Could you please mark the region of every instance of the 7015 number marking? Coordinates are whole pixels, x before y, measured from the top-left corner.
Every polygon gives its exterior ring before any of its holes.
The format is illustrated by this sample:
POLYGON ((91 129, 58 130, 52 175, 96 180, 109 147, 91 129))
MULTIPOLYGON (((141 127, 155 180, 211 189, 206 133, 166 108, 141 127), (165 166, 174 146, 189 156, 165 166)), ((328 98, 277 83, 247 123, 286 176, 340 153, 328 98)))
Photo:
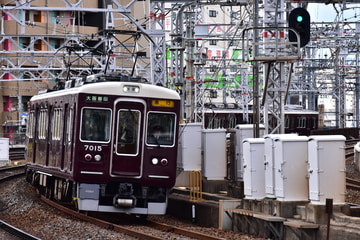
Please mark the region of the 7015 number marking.
POLYGON ((96 145, 84 145, 85 151, 102 151, 102 146, 96 145))

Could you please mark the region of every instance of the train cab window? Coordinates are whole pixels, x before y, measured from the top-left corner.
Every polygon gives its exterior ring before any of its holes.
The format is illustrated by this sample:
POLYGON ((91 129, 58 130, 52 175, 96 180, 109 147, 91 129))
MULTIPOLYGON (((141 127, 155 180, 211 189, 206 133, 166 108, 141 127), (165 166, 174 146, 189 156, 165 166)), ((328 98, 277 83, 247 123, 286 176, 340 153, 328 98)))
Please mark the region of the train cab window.
POLYGON ((158 145, 172 146, 174 145, 175 137, 174 139, 175 133, 175 128, 176 124, 175 114, 167 113, 154 112, 150 112, 148 115, 147 136, 147 144, 150 145, 158 145))
POLYGON ((111 110, 106 109, 90 108, 83 108, 82 112, 81 127, 81 140, 86 141, 95 141, 108 142, 110 139, 110 134, 111 114, 111 110))
POLYGON ((139 134, 140 120, 140 111, 136 110, 126 109, 121 109, 118 113, 118 122, 117 145, 117 154, 126 154, 137 155, 138 151, 139 134))

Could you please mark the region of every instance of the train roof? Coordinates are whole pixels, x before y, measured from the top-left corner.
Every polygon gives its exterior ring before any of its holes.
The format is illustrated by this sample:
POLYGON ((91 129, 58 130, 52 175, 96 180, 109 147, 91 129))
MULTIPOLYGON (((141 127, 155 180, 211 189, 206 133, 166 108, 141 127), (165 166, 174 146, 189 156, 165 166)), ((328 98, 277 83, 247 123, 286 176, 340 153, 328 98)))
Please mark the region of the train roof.
MULTIPOLYGON (((244 113, 245 110, 240 108, 236 109, 232 109, 220 108, 215 109, 205 108, 204 111, 205 113, 222 114, 237 114, 244 113)), ((287 114, 319 114, 319 112, 317 111, 304 109, 292 108, 285 108, 284 113, 287 114)), ((248 110, 249 113, 253 113, 253 110, 248 110)))
POLYGON ((82 93, 94 94, 103 95, 115 95, 129 97, 144 97, 155 98, 170 99, 179 100, 180 98, 179 94, 176 91, 162 87, 149 84, 134 82, 119 82, 111 81, 109 82, 98 82, 86 84, 76 87, 61 90, 53 91, 48 92, 36 95, 31 98, 32 101, 42 99, 62 96, 71 95, 82 93))

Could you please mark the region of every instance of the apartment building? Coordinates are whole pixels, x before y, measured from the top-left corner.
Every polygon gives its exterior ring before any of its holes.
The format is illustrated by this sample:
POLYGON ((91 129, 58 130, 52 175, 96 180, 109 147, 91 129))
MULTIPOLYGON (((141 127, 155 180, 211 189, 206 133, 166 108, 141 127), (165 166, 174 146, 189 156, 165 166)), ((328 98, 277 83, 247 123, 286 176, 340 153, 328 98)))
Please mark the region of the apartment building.
MULTIPOLYGON (((116 29, 112 37, 123 44, 123 47, 133 47, 133 40, 126 40, 132 37, 120 35, 122 28, 131 32, 135 26, 125 26, 124 22, 129 21, 124 17, 116 17, 115 13, 107 10, 109 5, 121 12, 121 4, 126 5, 130 0, 123 1, 101 0, 71 1, 65 0, 53 1, 49 0, 17 1, 10 1, 0 0, 2 15, 0 29, 1 33, 0 40, 0 121, 1 125, 0 132, 0 137, 6 137, 10 139, 10 144, 23 144, 27 115, 27 103, 32 96, 42 90, 54 88, 57 81, 63 81, 68 78, 101 71, 104 66, 109 63, 106 52, 105 42, 110 41, 103 30, 110 28, 116 29)), ((123 64, 127 59, 119 57, 109 62, 115 66, 123 64)), ((131 64, 127 64, 127 68, 131 69, 131 64)))

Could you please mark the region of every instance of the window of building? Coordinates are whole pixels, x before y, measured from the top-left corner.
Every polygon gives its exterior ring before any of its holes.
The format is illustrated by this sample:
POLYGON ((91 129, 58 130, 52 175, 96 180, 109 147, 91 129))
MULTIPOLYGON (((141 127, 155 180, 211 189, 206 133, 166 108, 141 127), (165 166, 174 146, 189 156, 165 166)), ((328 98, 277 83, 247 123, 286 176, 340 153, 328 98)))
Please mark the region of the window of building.
POLYGON ((45 43, 41 40, 36 40, 34 44, 34 50, 37 51, 45 51, 45 43))
POLYGON ((209 45, 217 45, 217 40, 210 40, 209 43, 209 45))
POLYGON ((237 71, 239 68, 239 66, 235 65, 231 65, 230 68, 230 72, 237 72, 237 71))
POLYGON ((40 11, 34 11, 34 22, 45 22, 44 12, 40 11))
POLYGON ((229 40, 228 42, 229 46, 238 46, 239 45, 239 41, 237 40, 231 39, 233 40, 229 40))
POLYGON ((20 37, 19 40, 19 47, 23 49, 27 48, 29 46, 30 42, 30 38, 24 37, 20 37))
POLYGON ((217 16, 217 12, 214 10, 209 10, 209 16, 212 17, 216 17, 217 16))
POLYGON ((218 96, 217 91, 215 90, 210 90, 209 93, 210 98, 217 98, 218 96))
POLYGON ((25 21, 28 21, 26 22, 31 21, 32 21, 33 18, 31 18, 32 14, 31 16, 31 11, 25 11, 25 21))
POLYGON ((238 13, 236 12, 231 12, 231 17, 232 19, 236 19, 238 15, 238 13))

